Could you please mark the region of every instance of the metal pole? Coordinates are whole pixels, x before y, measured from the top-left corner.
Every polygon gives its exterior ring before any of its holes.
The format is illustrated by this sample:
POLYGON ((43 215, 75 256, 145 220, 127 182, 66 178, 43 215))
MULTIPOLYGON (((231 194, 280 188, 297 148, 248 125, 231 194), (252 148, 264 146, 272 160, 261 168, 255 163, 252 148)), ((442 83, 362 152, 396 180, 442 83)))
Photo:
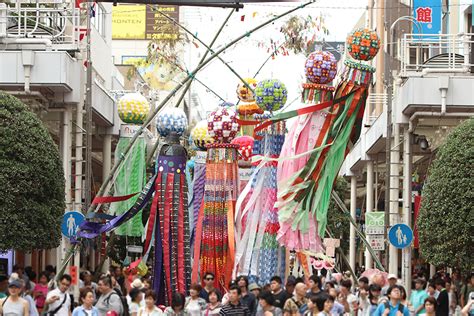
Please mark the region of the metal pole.
MULTIPOLYGON (((351 269, 355 272, 356 260, 356 234, 354 225, 350 225, 349 254, 349 261, 351 269)), ((351 176, 350 206, 350 215, 355 221, 356 215, 356 209, 357 187, 357 181, 356 176, 351 176)))
MULTIPOLYGON (((403 222, 410 227, 412 223, 412 213, 411 215, 412 207, 412 194, 411 182, 412 164, 411 141, 412 135, 409 130, 407 125, 404 131, 404 154, 403 161, 404 165, 403 174, 403 210, 404 208, 403 217, 403 222)), ((403 283, 406 287, 408 295, 410 295, 411 287, 411 265, 412 251, 411 247, 407 247, 403 249, 402 256, 403 260, 402 271, 402 277, 403 283)))
POLYGON ((93 67, 91 55, 91 12, 90 1, 87 4, 87 56, 86 86, 86 95, 85 110, 86 114, 85 127, 86 134, 85 161, 85 201, 84 206, 86 210, 91 204, 91 191, 93 183, 92 174, 92 102, 92 67, 93 67))
MULTIPOLYGON (((390 179, 390 198, 389 196, 390 205, 389 209, 390 215, 390 228, 399 223, 399 174, 400 152, 400 125, 396 123, 393 126, 393 137, 391 141, 390 164, 390 171, 389 175, 390 179)), ((389 273, 398 275, 398 249, 390 244, 389 247, 390 256, 389 269, 389 273)))
MULTIPOLYGON (((367 163, 367 171, 366 194, 366 214, 373 211, 374 207, 373 208, 374 202, 374 163, 371 159, 367 163)), ((369 251, 366 248, 365 255, 365 269, 371 269, 373 266, 373 261, 369 251)))

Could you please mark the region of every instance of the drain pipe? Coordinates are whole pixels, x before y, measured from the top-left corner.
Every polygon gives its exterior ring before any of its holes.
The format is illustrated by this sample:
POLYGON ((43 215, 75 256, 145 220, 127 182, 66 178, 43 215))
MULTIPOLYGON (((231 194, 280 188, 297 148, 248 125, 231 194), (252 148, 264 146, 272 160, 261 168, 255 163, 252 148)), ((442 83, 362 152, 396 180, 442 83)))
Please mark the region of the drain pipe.
POLYGON ((35 52, 30 50, 22 50, 21 54, 22 56, 22 61, 24 69, 24 90, 26 94, 30 94, 31 92, 30 88, 31 78, 31 69, 34 64, 34 62, 35 52))
POLYGON ((441 95, 441 115, 445 115, 446 113, 447 96, 447 92, 448 90, 450 77, 448 76, 440 76, 439 79, 439 88, 441 95))

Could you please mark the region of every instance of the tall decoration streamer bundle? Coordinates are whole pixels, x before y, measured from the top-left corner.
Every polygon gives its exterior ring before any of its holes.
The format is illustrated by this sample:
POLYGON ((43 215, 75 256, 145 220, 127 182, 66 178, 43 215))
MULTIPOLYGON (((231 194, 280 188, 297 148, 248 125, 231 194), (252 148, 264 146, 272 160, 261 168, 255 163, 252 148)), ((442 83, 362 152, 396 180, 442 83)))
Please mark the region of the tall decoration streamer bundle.
POLYGON ((185 171, 186 167, 187 153, 179 141, 179 137, 187 127, 187 120, 183 110, 173 108, 160 113, 157 119, 157 129, 162 136, 166 137, 157 158, 155 192, 149 218, 145 243, 145 251, 149 253, 153 238, 154 242, 153 288, 163 301, 159 303, 170 304, 173 292, 187 293, 190 285, 191 254, 190 247, 189 218, 187 207, 187 185, 185 171))
MULTIPOLYGON (((239 196, 236 207, 236 237, 237 245, 236 258, 233 271, 234 278, 237 274, 249 276, 261 284, 268 284, 272 276, 277 275, 284 277, 285 261, 285 250, 276 242, 276 237, 279 227, 277 211, 275 204, 277 197, 277 160, 270 162, 262 161, 254 165, 251 179, 239 196)), ((285 136, 285 122, 278 122, 258 133, 257 138, 254 143, 253 155, 264 156, 278 160, 285 136)), ((277 80, 265 80, 258 84, 257 103, 264 110, 279 110, 286 101, 286 89, 283 83, 277 80)), ((255 115, 256 120, 263 120, 273 116, 268 111, 261 115, 255 115)))
MULTIPOLYGON (((310 154, 307 164, 296 175, 289 178, 287 187, 282 189, 279 193, 279 199, 280 221, 284 222, 288 219, 284 214, 291 214, 291 209, 298 208, 298 214, 293 220, 291 228, 306 232, 309 228, 306 222, 305 214, 311 212, 318 222, 318 236, 324 236, 327 222, 327 213, 333 184, 349 148, 349 143, 355 143, 359 136, 362 118, 374 68, 347 59, 342 74, 342 80, 336 89, 334 102, 332 102, 328 116, 328 120, 324 123, 315 148, 310 154)), ((354 45, 360 45, 359 51, 367 52, 373 57, 377 51, 380 44, 376 33, 368 30, 357 30, 347 39, 353 44, 347 46, 356 52, 354 45), (367 45, 374 49, 363 49, 367 45)), ((368 60, 366 54, 360 56, 368 60)))
MULTIPOLYGON (((139 192, 143 189, 146 179, 146 143, 142 134, 137 140, 130 153, 125 160, 122 167, 118 173, 114 185, 114 196, 121 196, 133 193, 139 192)), ((115 160, 120 158, 129 144, 132 137, 146 118, 150 108, 148 103, 145 97, 138 93, 130 93, 121 97, 118 102, 118 115, 125 124, 121 125, 120 138, 117 144, 115 152, 115 160)), ((140 211, 139 216, 134 217, 117 228, 115 232, 117 235, 135 237, 142 236, 144 229, 140 211)), ((130 209, 135 203, 138 197, 136 196, 127 200, 111 204, 110 210, 113 214, 120 215, 130 209)))
MULTIPOLYGON (((292 251, 298 251, 306 250, 316 253, 323 252, 322 240, 317 233, 317 223, 315 215, 311 213, 309 209, 305 209, 301 203, 293 203, 279 195, 279 206, 280 229, 278 233, 278 242, 292 251), (300 218, 300 225, 292 225, 300 218)), ((334 88, 329 85, 336 75, 337 60, 330 52, 316 51, 308 56, 305 67, 306 76, 309 82, 303 84, 302 100, 306 105, 313 104, 318 104, 332 100, 334 88)), ((294 157, 307 152, 321 145, 322 139, 327 128, 322 128, 330 122, 328 115, 328 108, 298 116, 289 131, 282 150, 282 157, 294 157)), ((278 179, 280 191, 287 192, 291 189, 289 179, 305 167, 310 155, 304 155, 296 159, 281 161, 278 166, 278 179)))
MULTIPOLYGON (((241 102, 237 107, 237 111, 241 120, 253 120, 254 114, 263 114, 264 111, 256 104, 255 99, 255 94, 246 86, 240 81, 237 87, 237 94, 238 98, 241 102)), ((241 126, 242 134, 248 136, 253 135, 253 125, 245 125, 241 126)), ((245 81, 252 89, 256 89, 257 85, 257 81, 252 78, 246 78, 245 81)))
POLYGON ((207 145, 206 178, 205 183, 204 202, 200 209, 197 223, 194 247, 194 257, 192 281, 197 282, 199 273, 202 277, 207 271, 215 273, 217 287, 223 291, 231 280, 231 275, 234 259, 234 210, 238 189, 237 145, 230 143, 239 130, 236 113, 229 109, 222 107, 210 114, 208 118, 208 127, 209 135, 214 138, 215 143, 207 145))

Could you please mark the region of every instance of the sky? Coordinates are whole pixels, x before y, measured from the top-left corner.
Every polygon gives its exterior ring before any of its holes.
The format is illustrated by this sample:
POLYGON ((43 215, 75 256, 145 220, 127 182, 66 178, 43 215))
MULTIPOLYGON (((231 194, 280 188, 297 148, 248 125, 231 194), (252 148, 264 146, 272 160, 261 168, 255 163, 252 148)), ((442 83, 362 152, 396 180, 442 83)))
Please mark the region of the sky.
MULTIPOLYGON (((276 21, 272 24, 254 33, 220 55, 241 77, 253 77, 257 70, 269 56, 268 49, 272 40, 281 43, 283 39, 280 28, 289 16, 276 21)), ((316 17, 322 15, 325 27, 329 30, 329 35, 317 34, 327 41, 343 41, 363 14, 368 0, 320 0, 303 9, 296 11, 293 15, 316 17)), ((272 15, 282 13, 296 6, 296 3, 269 3, 245 4, 245 7, 232 15, 224 30, 213 47, 217 49, 222 47, 233 39, 269 19, 272 15)), ((255 79, 259 80, 272 78, 281 80, 287 87, 289 94, 287 105, 299 97, 299 88, 304 81, 304 67, 305 57, 301 54, 296 55, 290 52, 289 56, 279 55, 267 62, 255 79)), ((204 43, 209 43, 231 9, 185 7, 184 14, 186 27, 201 39, 204 43)), ((236 103, 237 99, 235 91, 239 80, 221 61, 215 59, 195 76, 228 102, 236 103)), ((202 106, 202 112, 209 112, 215 109, 220 102, 219 98, 198 83, 194 83, 192 87, 194 93, 198 93, 202 106)), ((205 49, 203 45, 196 43, 198 47, 189 44, 184 55, 184 62, 188 69, 193 69, 198 63, 205 49)), ((299 102, 295 101, 289 108, 298 107, 299 102)))

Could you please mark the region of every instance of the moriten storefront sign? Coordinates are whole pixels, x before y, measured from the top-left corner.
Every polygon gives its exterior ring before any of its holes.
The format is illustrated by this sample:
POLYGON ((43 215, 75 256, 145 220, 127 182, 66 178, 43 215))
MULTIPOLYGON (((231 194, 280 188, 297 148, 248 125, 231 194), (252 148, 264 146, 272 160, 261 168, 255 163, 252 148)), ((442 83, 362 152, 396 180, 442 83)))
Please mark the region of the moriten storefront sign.
MULTIPOLYGON (((441 34, 441 22, 442 18, 441 14, 442 6, 442 0, 414 0, 414 8, 413 15, 416 21, 416 25, 413 26, 413 33, 426 35, 427 34, 441 34)), ((424 36, 420 38, 427 39, 431 37, 424 36)))
POLYGON ((112 38, 126 40, 154 40, 169 39, 174 40, 178 38, 179 34, 179 28, 161 14, 165 14, 179 22, 179 7, 168 5, 128 5, 117 5, 112 8, 112 38))

